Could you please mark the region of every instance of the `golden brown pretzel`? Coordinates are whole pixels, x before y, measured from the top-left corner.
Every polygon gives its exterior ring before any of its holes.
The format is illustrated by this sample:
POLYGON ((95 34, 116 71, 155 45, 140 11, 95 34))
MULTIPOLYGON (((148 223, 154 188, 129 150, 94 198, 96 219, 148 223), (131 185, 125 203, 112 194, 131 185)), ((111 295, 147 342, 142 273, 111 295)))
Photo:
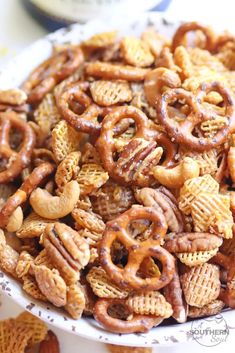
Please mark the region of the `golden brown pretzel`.
POLYGON ((191 31, 195 31, 200 30, 205 36, 205 45, 204 49, 208 50, 209 51, 213 51, 215 43, 215 36, 213 31, 208 27, 202 25, 196 22, 189 22, 181 25, 177 30, 174 35, 172 42, 172 51, 174 51, 178 46, 183 45, 185 35, 189 32, 191 31))
POLYGON ((10 217, 17 207, 26 201, 29 196, 34 189, 41 183, 42 183, 45 178, 53 172, 55 167, 51 164, 47 162, 41 164, 33 170, 31 174, 28 176, 20 187, 13 195, 9 197, 7 201, 2 208, 0 212, 0 227, 3 228, 7 225, 10 217))
POLYGON ((147 69, 141 68, 125 65, 119 65, 102 62, 96 61, 98 62, 92 62, 87 64, 85 68, 86 74, 89 76, 97 77, 101 77, 103 79, 109 79, 113 80, 115 79, 119 80, 134 81, 143 81, 146 75, 149 70, 147 69))
POLYGON ((133 206, 130 209, 115 219, 107 223, 103 237, 101 241, 99 250, 100 256, 100 262, 112 281, 125 288, 132 288, 136 290, 156 290, 161 288, 168 284, 172 278, 175 270, 175 261, 173 257, 170 253, 160 246, 161 242, 165 235, 167 227, 164 215, 153 208, 149 207, 133 206), (152 221, 153 227, 149 239, 141 243, 135 240, 131 235, 128 227, 132 221, 142 219, 152 221), (159 278, 147 278, 143 279, 137 276, 137 272, 141 264, 146 257, 152 257, 158 259, 162 264, 162 272, 159 278), (129 253, 128 260, 126 266, 122 268, 119 267, 114 264, 111 257, 111 249, 112 245, 115 240, 119 240, 125 246, 129 253))
POLYGON ((28 164, 29 164, 35 143, 35 135, 32 129, 28 123, 19 118, 15 112, 6 112, 0 114, 0 154, 1 158, 6 159, 11 161, 11 163, 6 170, 0 172, 0 184, 14 180, 28 164), (23 136, 23 140, 21 145, 19 151, 15 151, 11 148, 10 143, 10 132, 12 128, 19 130, 23 136))
POLYGON ((97 133, 100 129, 100 125, 97 120, 98 116, 103 115, 107 112, 107 108, 102 108, 92 102, 92 100, 85 92, 89 87, 89 82, 75 82, 65 87, 63 91, 56 97, 57 106, 59 111, 65 120, 75 129, 82 132, 89 133, 97 133), (72 101, 77 103, 84 108, 84 111, 80 114, 75 113, 72 109, 71 105, 72 101))
POLYGON ((34 104, 40 102, 47 93, 52 90, 55 85, 70 75, 82 64, 84 59, 82 51, 79 47, 70 47, 59 52, 55 54, 46 60, 35 69, 31 74, 27 80, 23 83, 22 88, 28 95, 28 102, 34 104))
MULTIPOLYGON (((109 175, 120 182, 125 182, 122 175, 120 175, 119 171, 116 167, 117 163, 114 159, 114 154, 116 151, 116 147, 114 138, 115 132, 115 126, 116 126, 125 119, 133 119, 136 127, 135 134, 129 145, 127 145, 123 153, 130 153, 130 150, 135 148, 135 146, 131 146, 135 144, 134 139, 138 144, 138 139, 141 138, 148 140, 151 138, 149 127, 148 119, 146 115, 139 109, 132 106, 121 106, 123 107, 118 107, 105 117, 102 123, 101 133, 98 139, 97 138, 96 146, 99 152, 105 170, 109 172, 109 175)), ((152 142, 146 147, 150 150, 156 146, 156 142, 152 142)), ((124 154, 123 158, 126 156, 124 154)))
POLYGON ((121 333, 126 334, 128 333, 147 332, 154 326, 158 325, 163 321, 162 317, 151 316, 139 315, 134 315, 131 319, 126 321, 110 316, 108 312, 109 307, 116 304, 119 305, 125 305, 125 300, 119 299, 100 299, 95 303, 94 314, 95 319, 109 331, 117 333, 121 333))
POLYGON ((158 118, 165 127, 169 135, 177 142, 185 145, 197 151, 204 151, 216 147, 225 142, 228 133, 234 131, 235 117, 235 103, 231 92, 219 82, 210 82, 212 83, 202 84, 195 97, 191 92, 180 89, 170 89, 162 95, 162 98, 158 100, 156 105, 158 118), (197 125, 204 121, 215 119, 217 113, 205 109, 201 103, 202 103, 205 96, 212 91, 217 91, 223 98, 225 106, 225 112, 227 119, 227 124, 220 129, 212 138, 197 137, 193 135, 193 131, 196 125, 197 125), (189 107, 190 113, 184 121, 178 122, 170 118, 167 109, 169 104, 174 102, 177 100, 184 100, 189 107))

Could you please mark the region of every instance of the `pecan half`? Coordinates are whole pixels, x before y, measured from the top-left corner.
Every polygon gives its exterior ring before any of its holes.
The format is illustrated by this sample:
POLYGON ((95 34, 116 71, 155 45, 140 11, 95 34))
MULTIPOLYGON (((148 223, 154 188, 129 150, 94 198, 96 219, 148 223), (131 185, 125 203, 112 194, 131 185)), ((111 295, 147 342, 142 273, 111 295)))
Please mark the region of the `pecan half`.
POLYGON ((164 187, 158 189, 146 188, 141 189, 136 191, 135 196, 138 202, 139 202, 145 206, 157 208, 158 210, 164 214, 167 223, 170 230, 178 233, 182 231, 184 227, 184 223, 183 218, 181 212, 178 207, 173 195, 164 187))
POLYGON ((181 253, 186 252, 188 253, 200 251, 206 251, 215 249, 221 246, 223 241, 221 237, 208 233, 168 233, 165 239, 164 247, 170 252, 177 253, 181 253))
POLYGON ((85 240, 74 230, 68 226, 64 224, 56 222, 55 224, 51 224, 47 226, 44 232, 42 241, 45 248, 50 259, 53 264, 60 272, 66 283, 70 284, 75 283, 79 279, 80 275, 79 271, 86 266, 89 261, 90 255, 89 246, 85 240))

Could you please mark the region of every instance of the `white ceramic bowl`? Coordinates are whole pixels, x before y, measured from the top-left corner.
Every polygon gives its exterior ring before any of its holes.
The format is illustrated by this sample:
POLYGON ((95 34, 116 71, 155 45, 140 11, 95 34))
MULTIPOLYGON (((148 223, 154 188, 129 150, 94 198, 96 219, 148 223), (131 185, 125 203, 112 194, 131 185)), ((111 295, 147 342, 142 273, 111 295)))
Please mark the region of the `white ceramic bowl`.
MULTIPOLYGON (((20 284, 9 276, 0 271, 0 289, 25 309, 29 311, 43 320, 64 330, 89 339, 109 343, 122 345, 137 346, 171 345, 188 341, 194 339, 190 333, 192 323, 179 324, 157 327, 145 334, 131 334, 127 335, 115 334, 106 331, 94 320, 90 318, 83 318, 77 321, 70 318, 65 312, 50 305, 39 302, 28 296, 21 288, 20 284)), ((90 22, 85 25, 73 25, 55 32, 36 42, 29 47, 0 70, 0 88, 10 88, 20 85, 27 76, 34 68, 51 54, 52 48, 55 43, 77 43, 89 37, 95 33, 115 29, 120 29, 120 35, 125 34, 139 35, 148 25, 153 25, 162 33, 171 37, 180 22, 174 23, 163 18, 158 13, 147 13, 141 15, 139 19, 134 18, 110 19, 99 21, 99 20, 90 22)), ((227 311, 222 314, 228 327, 234 327, 235 315, 234 311, 227 311)))

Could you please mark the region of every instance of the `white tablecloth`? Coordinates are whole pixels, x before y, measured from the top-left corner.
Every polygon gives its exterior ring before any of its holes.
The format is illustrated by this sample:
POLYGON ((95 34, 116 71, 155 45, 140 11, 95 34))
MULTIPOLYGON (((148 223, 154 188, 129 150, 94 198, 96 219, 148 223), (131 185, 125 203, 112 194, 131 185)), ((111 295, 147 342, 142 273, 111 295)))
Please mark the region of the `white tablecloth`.
MULTIPOLYGON (((47 31, 32 19, 24 9, 19 0, 0 0, 0 66, 12 57, 18 53, 25 47, 34 41, 47 33, 47 31)), ((190 20, 194 19, 202 21, 206 23, 207 21, 221 24, 235 32, 234 18, 233 13, 233 1, 229 0, 218 1, 218 0, 211 1, 201 0, 194 1, 184 0, 174 0, 167 11, 170 16, 180 19, 190 20)), ((97 353, 106 352, 106 348, 103 344, 86 340, 66 333, 58 329, 52 328, 57 334, 59 338, 61 346, 61 353, 88 353, 92 352, 97 353)), ((210 348, 201 346, 197 343, 183 344, 178 344, 172 347, 156 347, 153 352, 164 353, 178 353, 191 352, 189 353, 208 352, 218 353, 224 350, 228 353, 234 352, 234 338, 230 335, 225 343, 222 343, 216 347, 210 348)), ((2 296, 1 300, 2 304, 0 307, 0 320, 8 317, 17 315, 22 309, 8 298, 2 296)), ((235 314, 234 316, 234 324, 235 322, 235 314)))

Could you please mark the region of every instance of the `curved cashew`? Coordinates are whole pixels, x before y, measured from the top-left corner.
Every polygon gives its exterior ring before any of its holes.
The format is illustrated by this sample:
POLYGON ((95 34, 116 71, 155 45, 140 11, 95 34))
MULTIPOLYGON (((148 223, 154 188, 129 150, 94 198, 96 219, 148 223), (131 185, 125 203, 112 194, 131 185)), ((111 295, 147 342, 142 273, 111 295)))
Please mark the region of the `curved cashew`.
POLYGON ((22 225, 23 221, 23 212, 21 207, 19 205, 15 210, 10 217, 7 225, 6 228, 8 232, 15 232, 19 230, 22 225))
POLYGON ((198 164, 196 161, 189 157, 185 157, 180 163, 180 164, 173 168, 168 168, 161 166, 157 166, 152 169, 152 172, 156 180, 163 185, 169 188, 179 188, 183 186, 184 182, 188 179, 194 178, 199 176, 199 173, 200 169, 198 164))
POLYGON ((166 68, 157 68, 147 73, 144 83, 144 89, 147 100, 151 106, 155 106, 157 98, 163 93, 163 88, 166 87, 173 88, 180 87, 181 83, 180 76, 179 78, 178 74, 173 71, 166 68))
POLYGON ((52 196, 47 190, 39 188, 33 191, 30 197, 30 203, 34 211, 40 216, 44 218, 50 219, 54 219, 63 217, 69 214, 73 210, 75 206, 78 201, 80 194, 80 189, 78 183, 75 181, 71 181, 65 185, 63 192, 60 196, 52 196))

